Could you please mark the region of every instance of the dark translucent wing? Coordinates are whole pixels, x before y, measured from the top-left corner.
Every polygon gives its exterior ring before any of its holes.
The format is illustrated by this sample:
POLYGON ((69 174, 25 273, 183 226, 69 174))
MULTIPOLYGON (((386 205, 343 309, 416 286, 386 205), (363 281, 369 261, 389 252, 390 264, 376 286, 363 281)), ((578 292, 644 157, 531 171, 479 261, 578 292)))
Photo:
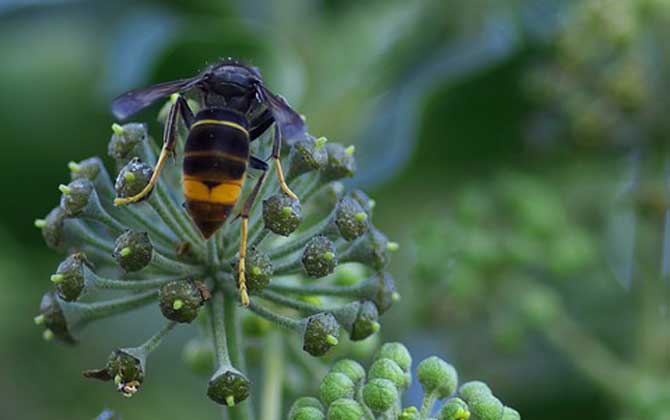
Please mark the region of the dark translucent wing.
POLYGON ((308 136, 306 125, 298 113, 291 108, 283 97, 275 95, 263 86, 259 86, 261 94, 264 98, 267 105, 270 110, 282 136, 282 141, 290 146, 300 139, 308 136))
POLYGON ((188 79, 183 79, 161 83, 154 85, 129 91, 114 99, 112 103, 112 111, 115 117, 120 120, 124 120, 140 110, 150 105, 156 101, 167 96, 187 89, 191 87, 200 80, 200 76, 188 79))

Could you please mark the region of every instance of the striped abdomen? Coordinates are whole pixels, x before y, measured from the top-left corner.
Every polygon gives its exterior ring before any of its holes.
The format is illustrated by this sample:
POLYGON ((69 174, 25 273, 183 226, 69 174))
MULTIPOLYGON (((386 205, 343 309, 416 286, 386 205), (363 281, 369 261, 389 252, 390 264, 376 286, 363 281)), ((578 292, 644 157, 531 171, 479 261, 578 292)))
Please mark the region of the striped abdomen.
POLYGON ((225 110, 209 108, 199 112, 191 128, 185 145, 183 167, 183 189, 186 200, 186 207, 196 225, 205 238, 209 238, 223 224, 238 200, 244 182, 249 152, 249 137, 246 120, 237 114, 225 110))

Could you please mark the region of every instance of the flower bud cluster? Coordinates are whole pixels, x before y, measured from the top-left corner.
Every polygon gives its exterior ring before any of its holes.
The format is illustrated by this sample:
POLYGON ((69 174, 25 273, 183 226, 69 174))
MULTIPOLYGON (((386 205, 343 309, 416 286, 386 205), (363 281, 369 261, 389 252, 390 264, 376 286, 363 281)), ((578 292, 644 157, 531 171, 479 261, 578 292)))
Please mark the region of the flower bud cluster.
MULTIPOLYGON (((391 276, 384 270, 390 253, 398 248, 372 224, 373 201, 361 191, 345 192, 340 180, 353 175, 356 167, 353 147, 346 147, 309 136, 287 143, 282 160, 287 182, 300 199, 296 200, 283 193, 272 164, 250 212, 244 272, 251 303, 246 309, 239 306, 240 221, 235 214, 206 242, 182 205, 180 158, 168 161, 148 195, 136 203, 116 206, 115 199, 132 197, 145 189, 154 175, 157 148, 143 123, 114 124, 107 152, 116 165, 113 176, 97 157, 69 163, 71 182, 60 185, 61 201, 45 218, 35 221, 49 247, 66 254, 50 278, 53 289, 45 294, 34 322, 43 328, 44 337, 74 344, 81 330, 97 321, 151 304, 164 316, 166 325, 140 346, 113 350, 105 367, 85 371, 85 376, 112 382, 124 396, 133 396, 145 380, 147 357, 176 325, 197 323, 199 336, 190 340, 184 350, 184 361, 196 370, 211 373, 207 394, 214 401, 232 408, 247 399, 251 386, 235 354, 244 345, 235 338, 237 311, 247 310, 259 328, 242 329, 259 340, 272 325, 293 331, 299 338, 306 353, 320 357, 337 345, 345 333, 353 340, 362 340, 380 330, 379 318, 398 298, 391 276), (359 275, 343 285, 334 280, 341 266, 345 270, 356 265, 359 275)), ((254 155, 270 156, 270 143, 263 140, 252 143, 254 155)), ((258 174, 249 168, 245 190, 250 190, 258 174)), ((182 150, 184 139, 180 136, 176 150, 182 150)))
POLYGON ((420 408, 413 406, 402 408, 402 395, 409 387, 412 380, 412 358, 406 347, 399 343, 386 343, 379 349, 367 371, 357 362, 347 359, 340 360, 333 365, 320 384, 318 398, 310 397, 302 397, 295 401, 288 414, 288 420, 357 420, 362 419, 427 420, 431 419, 444 420, 517 420, 521 418, 514 409, 504 406, 493 394, 487 385, 478 381, 467 382, 459 386, 457 373, 453 366, 435 356, 425 359, 418 364, 416 371, 416 377, 424 392, 424 399, 420 408), (438 401, 442 402, 440 410, 436 410, 435 406, 438 401))

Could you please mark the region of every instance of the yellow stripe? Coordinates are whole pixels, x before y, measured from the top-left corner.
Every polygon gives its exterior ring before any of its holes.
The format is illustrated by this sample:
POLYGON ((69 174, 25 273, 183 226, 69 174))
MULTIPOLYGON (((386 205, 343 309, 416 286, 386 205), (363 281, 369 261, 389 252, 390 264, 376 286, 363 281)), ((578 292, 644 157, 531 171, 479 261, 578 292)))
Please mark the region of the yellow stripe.
POLYGON ((235 128, 243 132, 249 138, 249 132, 242 126, 236 123, 228 121, 223 120, 207 119, 202 119, 204 120, 199 120, 192 125, 192 128, 198 126, 198 125, 213 124, 223 125, 235 128))
POLYGON ((184 154, 185 157, 216 157, 243 163, 246 163, 246 159, 224 152, 213 150, 205 150, 201 151, 189 151, 184 154))
POLYGON ((240 195, 241 189, 241 182, 224 182, 210 189, 203 183, 199 181, 191 179, 183 179, 183 189, 185 197, 189 200, 223 204, 229 204, 234 205, 240 195))

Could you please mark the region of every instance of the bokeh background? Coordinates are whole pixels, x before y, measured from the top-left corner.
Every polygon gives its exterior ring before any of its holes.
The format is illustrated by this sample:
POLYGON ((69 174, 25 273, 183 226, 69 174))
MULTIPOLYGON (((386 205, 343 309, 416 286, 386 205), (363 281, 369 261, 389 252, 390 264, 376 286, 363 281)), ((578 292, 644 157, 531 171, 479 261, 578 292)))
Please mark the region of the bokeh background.
MULTIPOLYGON (((179 363, 187 331, 179 331, 152 360, 150 378, 139 395, 127 401, 103 384, 86 382, 79 372, 103 361, 111 348, 138 341, 146 325, 136 317, 112 319, 89 329, 76 349, 44 342, 31 320, 60 258, 46 247, 32 220, 43 216, 58 202, 57 184, 68 180, 67 162, 97 155, 105 158, 112 120, 108 106, 112 97, 132 87, 187 76, 222 56, 240 57, 260 67, 269 85, 308 118, 310 133, 357 147, 359 171, 352 183, 368 190, 378 203, 374 222, 402 246, 390 266, 403 298, 382 320, 381 340, 403 340, 418 358, 435 352, 455 364, 465 379, 485 379, 507 405, 517 408, 525 419, 668 419, 670 415, 670 257, 670 2, 666 0, 470 0, 402 1, 304 0, 282 1, 243 0, 139 1, 0 0, 0 192, 0 419, 92 419, 105 408, 115 409, 124 419, 219 418, 219 409, 204 396, 206 381, 179 363)), ((155 108, 139 115, 156 130, 155 108)), ((374 342, 353 351, 364 360, 374 342)), ((155 310, 141 313, 147 324, 157 320, 155 310)), ((417 403, 418 389, 409 393, 407 403, 417 403)))

